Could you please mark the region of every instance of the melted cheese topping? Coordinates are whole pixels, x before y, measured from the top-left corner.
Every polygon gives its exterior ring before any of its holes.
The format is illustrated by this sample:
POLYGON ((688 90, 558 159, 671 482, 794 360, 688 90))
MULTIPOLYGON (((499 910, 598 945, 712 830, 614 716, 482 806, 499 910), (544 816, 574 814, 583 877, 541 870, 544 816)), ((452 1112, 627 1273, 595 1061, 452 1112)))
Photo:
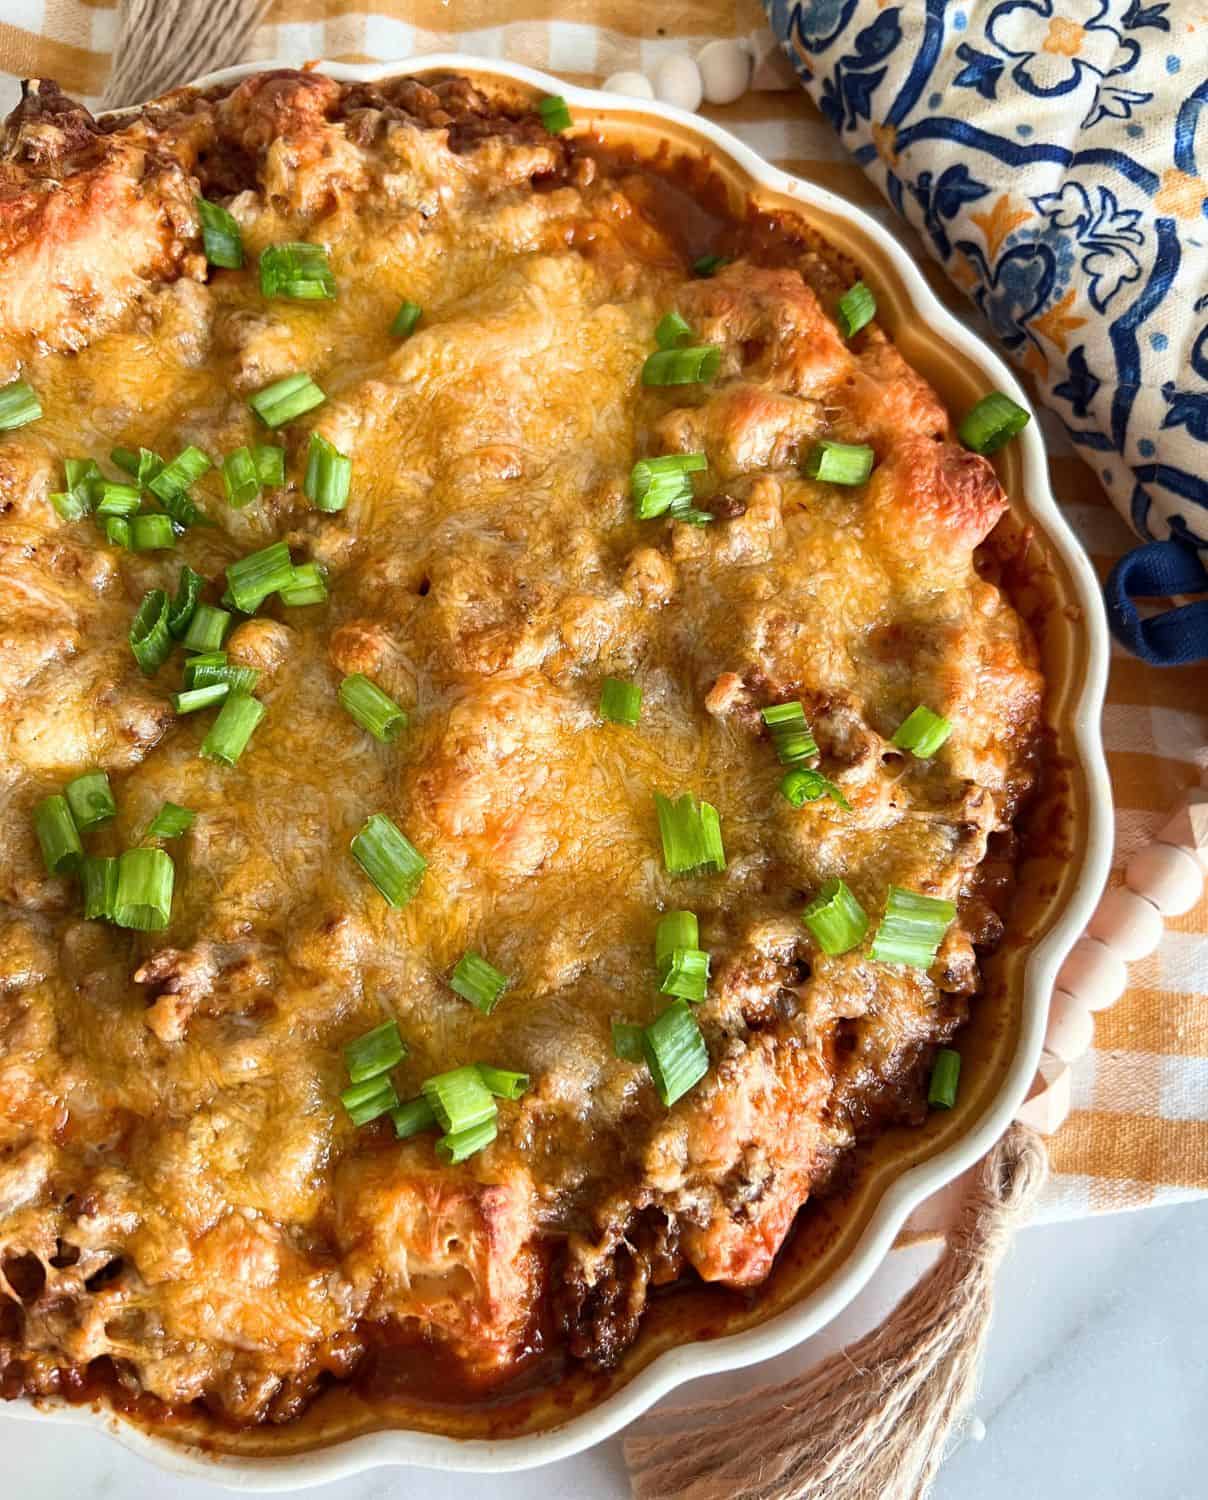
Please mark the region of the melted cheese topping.
POLYGON ((840 283, 814 255, 774 268, 741 257, 713 280, 693 281, 680 248, 643 210, 636 182, 490 111, 462 86, 363 97, 311 74, 249 79, 220 101, 182 96, 99 139, 66 113, 14 126, 4 175, 0 308, 10 308, 0 378, 20 373, 40 391, 45 418, 0 440, 0 1251, 0 1381, 8 1392, 63 1389, 103 1357, 128 1388, 177 1404, 202 1398, 235 1420, 281 1420, 301 1409, 320 1374, 350 1375, 373 1341, 418 1333, 443 1341, 483 1380, 508 1373, 542 1324, 580 1356, 606 1364, 635 1332, 647 1284, 687 1272, 740 1286, 762 1279, 796 1212, 860 1130, 916 1113, 930 1051, 960 1023, 994 919, 978 892, 978 867, 1028 786, 1041 689, 1025 627, 973 558, 1005 502, 989 465, 953 445, 943 406, 874 326, 849 347, 831 317, 840 283), (227 563, 279 537, 328 569, 329 603, 290 610, 273 602, 231 635, 231 657, 261 667, 265 719, 234 769, 198 757, 211 715, 173 716, 180 658, 144 680, 124 639, 139 599, 190 563, 221 593, 227 563), (262 437, 245 397, 292 370, 309 370, 329 399, 284 432, 289 483, 241 512, 226 507, 216 469, 193 492, 215 525, 188 531, 174 553, 126 554, 50 508, 65 456, 105 457, 116 444, 223 454, 262 437), (145 935, 82 921, 75 882, 45 876, 31 827, 35 801, 97 765, 110 772, 120 812, 87 842, 99 854, 136 844, 165 799, 196 810, 194 829, 175 845, 177 891, 169 930, 145 935), (354 1130, 339 1103, 345 1042, 394 1017, 410 1050, 394 1077, 404 1098, 432 1073, 478 1060, 530 1073, 530 1092, 501 1106, 498 1140, 459 1167, 442 1166, 429 1135, 398 1144, 387 1123, 354 1130), (655 1017, 654 925, 671 907, 697 911, 714 978, 698 1015, 712 1063, 706 1079, 666 1111, 642 1067, 614 1057, 609 1024, 655 1017), (954 899, 962 911, 929 974, 820 952, 798 919, 803 902, 830 876, 843 876, 875 920, 890 882, 954 899), (639 455, 697 449, 710 460, 699 493, 718 518, 704 528, 632 518, 627 475, 639 455), (788 806, 759 707, 802 700, 829 774, 852 805, 788 806), (726 873, 677 881, 663 871, 654 792, 706 797, 721 810, 726 873), (349 838, 377 810, 390 814, 429 861, 420 893, 402 912, 387 908, 349 857, 349 838), (340 295, 332 304, 263 300, 253 256, 274 241, 305 238, 328 245, 340 295), (706 386, 643 388, 639 376, 660 316, 673 307, 723 353, 720 375, 706 386), (251 269, 205 273, 182 177, 225 199, 241 224, 251 269), (412 723, 396 745, 380 746, 340 710, 335 689, 363 671, 406 706, 412 723), (336 517, 313 512, 299 489, 311 429, 353 458, 351 503, 336 517), (873 444, 878 467, 856 491, 804 480, 797 463, 818 436, 873 444), (489 1018, 451 992, 447 976, 465 949, 481 951, 513 981, 489 1018), (956 731, 932 762, 904 760, 888 739, 917 702, 952 717, 956 731), (642 683, 639 727, 602 724, 596 710, 606 674, 642 683), (388 329, 403 297, 425 308, 418 332, 402 343, 388 329))

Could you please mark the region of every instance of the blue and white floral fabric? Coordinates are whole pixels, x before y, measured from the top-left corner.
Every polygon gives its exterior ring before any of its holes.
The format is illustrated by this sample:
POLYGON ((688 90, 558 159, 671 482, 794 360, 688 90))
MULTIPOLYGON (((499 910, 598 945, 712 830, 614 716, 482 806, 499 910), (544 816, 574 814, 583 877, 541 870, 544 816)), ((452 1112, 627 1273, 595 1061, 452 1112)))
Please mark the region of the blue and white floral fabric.
MULTIPOLYGON (((821 111, 899 213, 917 227, 934 255, 981 308, 1006 349, 1030 374, 1139 536, 1208 549, 1208 0, 767 0, 769 19, 821 111)), ((1193 653, 1208 654, 1208 617, 1193 653)))

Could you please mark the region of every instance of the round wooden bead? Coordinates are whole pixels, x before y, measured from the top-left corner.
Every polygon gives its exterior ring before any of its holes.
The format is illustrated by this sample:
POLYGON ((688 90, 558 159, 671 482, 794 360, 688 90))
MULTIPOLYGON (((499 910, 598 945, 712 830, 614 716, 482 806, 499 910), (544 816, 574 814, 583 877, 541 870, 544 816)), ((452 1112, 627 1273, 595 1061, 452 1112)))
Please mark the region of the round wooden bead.
POLYGON ((630 70, 615 72, 603 83, 604 90, 636 98, 649 100, 655 98, 653 85, 642 72, 630 70))
POLYGON ((1162 917, 1154 903, 1125 886, 1107 891, 1087 929, 1090 936, 1097 938, 1128 964, 1155 952, 1161 940, 1163 929, 1162 917))
POLYGON ((1140 850, 1129 862, 1125 875, 1127 886, 1153 903, 1164 917, 1180 915, 1192 909, 1200 900, 1204 884, 1204 876, 1197 861, 1186 851, 1168 844, 1154 843, 1140 850))
POLYGON ((702 78, 704 99, 713 104, 728 104, 740 98, 747 88, 751 73, 752 59, 740 43, 732 39, 717 39, 706 44, 696 58, 702 78))
POLYGON ((1069 1066, 1056 1058, 1045 1055, 1041 1060, 1038 1079, 1033 1086, 1033 1092, 1017 1112, 1016 1119, 1046 1135, 1054 1133, 1068 1117, 1072 1101, 1072 1075, 1069 1066))
POLYGON ((695 111, 702 101, 703 87, 700 69, 694 59, 684 54, 673 54, 663 59, 654 70, 653 83, 655 96, 658 100, 688 111, 695 111))
POLYGON ((1093 1044, 1094 1024, 1092 1013, 1082 1002, 1059 988, 1053 994, 1044 1045, 1049 1052, 1064 1062, 1069 1063, 1084 1055, 1093 1044))
POLYGON ((1108 1007, 1116 1003, 1124 992, 1127 984, 1127 970, 1122 958, 1098 940, 1084 936, 1075 944, 1058 974, 1056 983, 1058 988, 1066 992, 1092 1011, 1108 1007))

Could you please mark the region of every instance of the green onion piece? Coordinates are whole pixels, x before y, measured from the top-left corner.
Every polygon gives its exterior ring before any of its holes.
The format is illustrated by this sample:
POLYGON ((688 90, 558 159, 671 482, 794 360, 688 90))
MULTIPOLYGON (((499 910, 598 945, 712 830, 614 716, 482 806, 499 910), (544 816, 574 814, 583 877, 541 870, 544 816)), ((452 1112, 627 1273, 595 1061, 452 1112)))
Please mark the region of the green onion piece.
POLYGON ((955 904, 944 898, 928 896, 890 885, 885 910, 870 950, 872 958, 880 962, 905 964, 926 970, 934 962, 939 946, 956 913, 955 904))
POLYGON ((330 300, 336 297, 336 283, 328 258, 328 252, 323 246, 305 242, 290 242, 267 247, 259 257, 260 290, 265 297, 278 297, 301 301, 330 300))
POLYGON ((708 467, 704 452, 684 453, 639 460, 632 468, 630 478, 630 491, 636 519, 654 519, 679 504, 691 506, 695 495, 688 474, 703 471, 708 467))
POLYGON ((449 983, 452 989, 485 1014, 490 1014, 510 982, 508 977, 475 952, 469 951, 462 956, 453 970, 449 983))
POLYGON ((839 787, 823 774, 815 769, 797 766, 789 770, 780 783, 780 792, 793 807, 797 808, 826 796, 846 811, 852 811, 851 805, 839 787))
POLYGON ((261 492, 261 483, 250 447, 244 445, 223 457, 223 481, 227 501, 234 509, 241 509, 259 497, 261 492))
POLYGON ((167 853, 157 848, 141 847, 123 852, 119 857, 113 919, 117 925, 140 931, 154 931, 166 928, 170 920, 175 873, 174 863, 167 853))
POLYGON ((477 1067, 468 1065, 431 1077, 423 1082, 421 1089, 442 1129, 447 1132, 456 1133, 496 1117, 497 1106, 477 1067))
POLYGON ((319 564, 313 561, 293 566, 290 582, 278 590, 278 596, 284 605, 291 607, 305 606, 324 602, 328 596, 325 577, 319 564))
POLYGON ((600 718, 613 722, 635 727, 640 718, 642 695, 641 685, 612 677, 606 677, 602 685, 599 707, 600 718))
POLYGON ((664 315, 656 326, 655 333, 655 341, 660 350, 670 349, 684 344, 692 335, 691 325, 676 311, 672 310, 664 315))
POLYGON ((178 715, 185 715, 212 707, 224 701, 230 692, 230 685, 225 682, 215 682, 203 686, 191 688, 172 694, 171 700, 175 711, 178 715))
POLYGON ((674 802, 661 794, 654 794, 666 869, 671 874, 691 873, 711 867, 719 872, 725 869, 725 856, 721 838, 719 817, 716 808, 704 801, 698 806, 691 794, 686 793, 674 802))
POLYGON ((1001 392, 994 392, 980 399, 962 421, 958 429, 958 437, 966 447, 979 454, 988 455, 998 451, 1027 425, 1030 419, 1030 413, 1001 392))
POLYGON ((168 621, 169 632, 176 639, 182 638, 189 626, 197 609, 201 591, 205 584, 205 579, 185 564, 181 570, 176 594, 170 606, 168 621))
POLYGON ((229 692, 201 747, 201 756, 231 767, 237 763, 266 710, 260 701, 243 692, 229 692))
POLYGON ((65 789, 65 795, 77 830, 87 832, 114 817, 117 810, 107 774, 101 770, 95 770, 74 778, 65 789))
POLYGON ((502 1069, 486 1064, 478 1064, 477 1069, 484 1084, 494 1097, 515 1100, 521 1097, 529 1087, 530 1079, 528 1074, 502 1069))
POLYGON ((50 498, 57 512, 63 519, 72 521, 81 519, 93 509, 95 491, 104 480, 96 461, 81 459, 67 459, 64 464, 66 491, 52 494, 50 498))
POLYGON ((105 518, 104 528, 107 541, 114 546, 128 548, 130 541, 130 523, 125 517, 112 516, 105 518))
POLYGON ((402 1104, 390 1112, 398 1139, 405 1139, 435 1127, 437 1123, 436 1118, 427 1100, 422 1095, 402 1104))
POLYGON ((137 451, 118 446, 110 452, 111 462, 131 475, 143 489, 149 486, 150 481, 158 475, 164 467, 164 460, 155 451, 140 447, 137 451))
POLYGON ((659 989, 661 993, 673 995, 695 1003, 702 1002, 706 997, 709 975, 710 958, 708 953, 695 947, 675 948, 661 971, 659 989))
POLYGON ((226 576, 236 606, 242 613, 251 614, 271 595, 292 582, 293 570, 288 543, 280 540, 227 566, 226 576))
POLYGON ((839 879, 828 879, 802 912, 801 919, 825 953, 831 956, 838 956, 858 946, 865 936, 869 925, 867 915, 845 882, 839 879))
POLYGON ((303 488, 305 494, 318 510, 329 513, 341 512, 347 506, 352 468, 352 459, 339 453, 331 443, 319 433, 312 432, 309 443, 307 464, 303 488))
POLYGON ((559 133, 571 128, 572 118, 567 104, 563 96, 551 95, 542 98, 538 104, 538 109, 546 129, 551 133, 559 133))
POLYGON ((873 294, 866 284, 861 281, 855 284, 844 293, 839 300, 837 311, 837 322, 844 337, 849 339, 872 320, 876 313, 876 302, 873 294))
POLYGON ((807 477, 825 482, 848 486, 855 486, 864 483, 872 472, 875 457, 872 448, 866 445, 850 445, 824 440, 816 444, 807 456, 803 468, 807 477))
POLYGON ((690 950, 699 948, 699 926, 697 918, 691 911, 673 911, 661 917, 656 927, 655 950, 656 968, 661 971, 677 950, 690 950))
POLYGON ((103 481, 96 487, 99 498, 96 508, 97 515, 129 517, 138 511, 141 504, 141 491, 137 485, 128 485, 113 481, 103 481))
POLYGON ((91 507, 88 499, 82 495, 69 491, 50 493, 49 499, 56 512, 64 521, 71 522, 80 520, 90 512, 91 507))
POLYGON ((64 461, 65 480, 68 491, 76 491, 102 478, 101 472, 96 462, 90 459, 77 459, 69 458, 64 461))
POLYGON ((197 817, 196 812, 169 801, 164 803, 148 828, 148 837, 154 838, 171 839, 181 836, 190 829, 197 817))
POLYGON ((960 1053, 950 1048, 940 1048, 936 1055, 928 1089, 928 1103, 932 1108, 951 1109, 956 1103, 961 1065, 960 1053))
POLYGON ((340 703, 359 726, 366 730, 382 743, 392 743, 408 722, 408 715, 398 704, 366 676, 359 673, 345 677, 341 682, 338 695, 340 703))
POLYGON ((711 277, 718 271, 731 263, 731 258, 720 255, 713 254, 700 257, 692 263, 692 270, 698 277, 711 277))
POLYGON ((182 642, 186 650, 201 653, 211 653, 221 648, 232 618, 229 612, 208 604, 202 603, 197 605, 185 631, 182 642))
POLYGON ((134 514, 130 519, 130 548, 135 551, 147 551, 173 548, 176 544, 176 535, 171 519, 166 514, 156 513, 134 514))
POLYGON ((405 906, 416 894, 428 863, 387 815, 378 813, 371 816, 351 842, 353 856, 382 896, 396 909, 405 906))
POLYGON ((647 357, 642 369, 642 383, 648 386, 663 386, 701 382, 712 378, 720 368, 721 350, 716 344, 657 350, 647 357))
POLYGON ((226 653, 220 651, 195 656, 186 662, 184 670, 184 684, 187 689, 198 689, 216 685, 224 685, 235 691, 250 693, 256 689, 260 674, 258 669, 228 663, 226 653))
POLYGON ((75 869, 83 857, 83 849, 68 801, 62 794, 53 794, 41 800, 34 808, 34 824, 36 834, 47 870, 52 875, 75 869))
POLYGON ((208 264, 221 268, 240 269, 243 263, 243 252, 240 225, 225 207, 199 196, 195 201, 202 229, 203 246, 208 264))
POLYGON ((148 481, 146 487, 160 502, 176 524, 186 528, 206 521, 204 514, 193 502, 187 492, 189 487, 214 466, 207 455, 195 446, 190 445, 183 450, 148 481))
POLYGON ((104 919, 112 920, 115 913, 118 876, 118 861, 116 857, 101 857, 85 856, 80 867, 84 899, 84 917, 88 920, 104 919))
POLYGON ((771 733, 778 758, 782 764, 793 765, 817 754, 819 749, 806 720, 803 706, 798 700, 787 703, 768 706, 761 710, 762 720, 771 733))
POLYGON ((155 589, 147 593, 141 603, 132 623, 128 638, 133 653, 144 675, 153 677, 171 653, 173 643, 168 627, 169 602, 164 590, 155 589))
POLYGON ((285 449, 275 444, 255 444, 251 450, 257 478, 263 488, 282 487, 285 482, 285 449))
POLYGON ((493 1118, 461 1131, 446 1133, 436 1144, 436 1150, 439 1156, 449 1164, 457 1164, 491 1143, 497 1136, 497 1121, 493 1118))
POLYGON ((407 338, 413 333, 422 316, 422 309, 418 303, 404 299, 390 327, 390 332, 394 337, 407 338))
POLYGON ((950 720, 935 713, 921 703, 910 714, 893 735, 892 744, 898 748, 911 751, 917 758, 923 759, 933 756, 951 734, 953 726, 950 720))
POLYGON ((351 1083, 359 1083, 384 1073, 394 1067, 406 1056, 407 1050, 402 1040, 396 1020, 388 1020, 346 1045, 344 1049, 344 1059, 351 1083))
POLYGON ((43 414, 39 398, 31 386, 25 380, 15 380, 0 388, 0 430, 14 430, 39 419, 43 414))
POLYGON ((306 372, 297 372, 268 385, 248 399, 248 405, 267 427, 276 429, 320 405, 326 398, 325 394, 306 372))
POLYGON ((657 1093, 665 1106, 670 1106, 696 1084, 708 1071, 709 1059, 703 1036, 686 1000, 676 999, 645 1030, 643 1039, 645 1055, 657 1093))
POLYGON ((611 1027, 614 1055, 621 1060, 638 1063, 645 1062, 644 1037, 644 1028, 634 1024, 613 1022, 611 1027))
POLYGON ((341 1093, 340 1099, 354 1126, 360 1127, 395 1109, 399 1103, 396 1091, 390 1079, 383 1074, 353 1085, 341 1093))

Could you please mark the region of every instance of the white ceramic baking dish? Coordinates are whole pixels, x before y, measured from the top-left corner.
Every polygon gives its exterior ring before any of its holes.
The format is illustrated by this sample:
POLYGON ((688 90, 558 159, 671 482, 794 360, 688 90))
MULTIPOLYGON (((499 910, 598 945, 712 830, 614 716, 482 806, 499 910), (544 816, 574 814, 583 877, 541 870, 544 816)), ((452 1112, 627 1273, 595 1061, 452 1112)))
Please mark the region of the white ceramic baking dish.
MULTIPOLYGON (((825 1256, 822 1280, 744 1331, 658 1350, 601 1401, 544 1430, 493 1440, 398 1428, 321 1436, 321 1446, 267 1454, 221 1453, 147 1431, 108 1410, 50 1402, 0 1404, 0 1418, 77 1423, 108 1431, 121 1443, 166 1469, 244 1490, 292 1490, 340 1479, 377 1466, 416 1465, 448 1470, 496 1472, 542 1465, 585 1449, 618 1431, 671 1390, 694 1379, 766 1360, 807 1339, 849 1304, 884 1258, 912 1209, 975 1162, 1005 1130, 1028 1091, 1040 1056, 1054 975, 1093 911, 1109 868, 1112 844, 1110 789, 1098 727, 1110 650, 1098 580, 1051 496, 1039 423, 1033 421, 1004 457, 1003 474, 1014 512, 1047 551, 1046 574, 1053 584, 1056 641, 1043 642, 1052 692, 1064 771, 1071 779, 1071 837, 1054 877, 1058 889, 1009 982, 1010 1040, 1007 1054, 964 1117, 943 1123, 919 1149, 887 1155, 857 1216, 840 1237, 840 1257, 825 1256)), ((753 194, 792 206, 863 267, 870 261, 879 304, 904 352, 944 390, 945 382, 976 392, 998 388, 1022 402, 1027 400, 1007 366, 940 303, 905 250, 873 219, 828 191, 772 168, 722 127, 670 107, 577 88, 529 68, 449 52, 375 65, 320 64, 338 80, 371 81, 403 73, 464 72, 488 82, 566 96, 577 123, 648 143, 669 136, 680 149, 698 150, 753 194)), ((208 87, 283 63, 254 63, 214 73, 196 82, 208 87)))

